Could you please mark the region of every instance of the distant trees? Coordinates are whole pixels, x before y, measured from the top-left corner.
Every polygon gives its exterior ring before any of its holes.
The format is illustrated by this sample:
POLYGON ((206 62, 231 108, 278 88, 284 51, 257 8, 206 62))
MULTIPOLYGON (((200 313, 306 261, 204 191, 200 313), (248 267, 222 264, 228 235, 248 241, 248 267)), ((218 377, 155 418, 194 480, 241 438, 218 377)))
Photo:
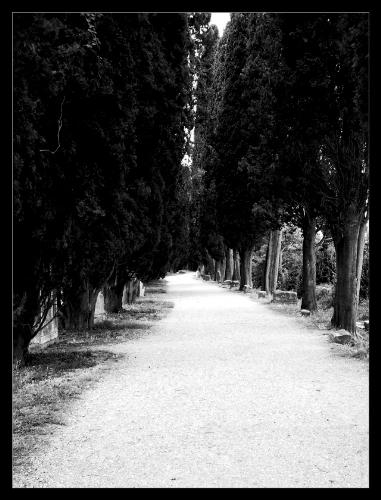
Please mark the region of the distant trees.
MULTIPOLYGON (((271 34, 266 34, 265 49, 275 57, 274 65, 263 73, 264 57, 260 51, 255 52, 255 46, 260 46, 265 18, 237 13, 233 14, 218 45, 212 68, 212 80, 209 87, 209 97, 205 102, 205 106, 198 108, 196 116, 207 115, 206 132, 203 137, 203 154, 195 157, 205 171, 203 187, 207 200, 204 206, 204 215, 201 224, 204 235, 205 246, 211 250, 212 246, 211 240, 218 245, 212 252, 212 256, 218 261, 225 262, 230 248, 240 252, 240 288, 251 284, 251 260, 253 248, 270 228, 279 226, 276 214, 278 209, 274 198, 267 197, 265 210, 260 202, 268 191, 272 180, 271 173, 264 179, 263 174, 265 169, 272 170, 268 160, 273 161, 272 137, 262 137, 259 131, 265 128, 270 131, 275 124, 271 105, 273 88, 277 85, 278 72, 272 71, 276 61, 276 39, 271 39, 271 34), (257 182, 260 177, 262 182, 257 182)), ((199 145, 196 139, 195 151, 199 152, 199 145)))
POLYGON ((186 225, 183 219, 185 173, 181 164, 187 145, 185 127, 190 128, 192 82, 188 61, 192 48, 186 14, 14 14, 14 356, 21 360, 33 335, 37 333, 35 319, 53 295, 58 299, 61 322, 65 328, 87 328, 92 326, 96 296, 101 288, 119 296, 126 282, 136 276, 144 280, 162 276, 179 261, 178 256, 186 245, 186 225))

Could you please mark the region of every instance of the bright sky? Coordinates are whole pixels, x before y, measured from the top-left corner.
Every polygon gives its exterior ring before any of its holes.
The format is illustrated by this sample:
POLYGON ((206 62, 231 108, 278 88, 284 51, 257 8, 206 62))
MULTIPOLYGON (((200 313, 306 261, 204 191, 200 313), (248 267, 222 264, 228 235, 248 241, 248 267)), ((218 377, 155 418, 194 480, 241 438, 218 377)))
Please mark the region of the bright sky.
POLYGON ((214 24, 217 25, 220 37, 222 36, 224 29, 226 25, 230 20, 230 13, 222 12, 214 12, 212 13, 211 14, 211 19, 210 24, 214 24))

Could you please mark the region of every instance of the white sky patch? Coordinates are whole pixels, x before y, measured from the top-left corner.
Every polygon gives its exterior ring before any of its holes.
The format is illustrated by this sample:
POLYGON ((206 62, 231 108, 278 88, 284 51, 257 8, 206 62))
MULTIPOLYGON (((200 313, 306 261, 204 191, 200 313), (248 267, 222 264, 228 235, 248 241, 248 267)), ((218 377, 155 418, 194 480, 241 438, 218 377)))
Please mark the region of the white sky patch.
POLYGON ((221 38, 226 25, 230 20, 230 13, 222 12, 213 12, 212 14, 211 12, 211 17, 210 24, 214 24, 218 26, 219 35, 221 38))

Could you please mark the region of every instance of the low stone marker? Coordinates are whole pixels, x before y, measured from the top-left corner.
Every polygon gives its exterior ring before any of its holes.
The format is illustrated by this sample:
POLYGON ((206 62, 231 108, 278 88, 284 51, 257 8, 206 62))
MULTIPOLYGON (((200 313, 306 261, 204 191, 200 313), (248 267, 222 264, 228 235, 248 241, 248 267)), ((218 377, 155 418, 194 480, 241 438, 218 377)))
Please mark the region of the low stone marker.
MULTIPOLYGON (((103 318, 106 314, 104 307, 104 296, 101 290, 98 294, 96 302, 95 309, 94 317, 97 318, 103 318)), ((125 298, 125 294, 123 291, 123 297, 122 302, 124 304, 123 299, 125 298)))
POLYGON ((310 311, 306 309, 301 309, 301 315, 304 316, 310 316, 310 311))
POLYGON ((257 297, 260 298, 266 298, 266 291, 258 291, 257 293, 257 297))
POLYGON ((286 303, 297 303, 297 293, 292 291, 284 291, 278 290, 280 291, 275 291, 273 294, 273 302, 286 303))
POLYGON ((210 281, 211 278, 210 275, 203 275, 203 279, 206 281, 210 281))
POLYGON ((343 329, 339 329, 341 330, 335 330, 330 332, 333 342, 341 344, 347 344, 351 342, 352 338, 351 334, 347 331, 343 329))

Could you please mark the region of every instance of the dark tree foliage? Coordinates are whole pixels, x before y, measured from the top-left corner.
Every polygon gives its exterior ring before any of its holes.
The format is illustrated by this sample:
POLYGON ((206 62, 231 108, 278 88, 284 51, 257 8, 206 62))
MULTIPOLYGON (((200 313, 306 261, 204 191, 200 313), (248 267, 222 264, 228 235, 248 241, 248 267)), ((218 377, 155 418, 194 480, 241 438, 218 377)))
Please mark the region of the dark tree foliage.
POLYGON ((14 265, 15 355, 20 357, 37 331, 35 319, 53 290, 58 296, 63 326, 79 328, 91 326, 96 294, 107 283, 116 283, 136 275, 144 279, 165 274, 184 242, 182 211, 184 200, 180 189, 185 181, 181 164, 186 145, 184 128, 190 121, 191 80, 187 62, 190 47, 187 14, 16 14, 14 21, 14 236, 15 256, 14 265))
MULTIPOLYGON (((98 59, 96 52, 97 41, 91 28, 91 16, 68 14, 16 14, 14 18, 14 249, 14 307, 16 311, 14 328, 15 350, 16 355, 23 351, 37 330, 35 323, 35 318, 53 290, 62 287, 65 279, 62 273, 63 254, 69 249, 75 257, 75 248, 70 248, 73 232, 79 242, 82 237, 82 226, 88 223, 93 224, 103 211, 96 197, 87 210, 86 203, 96 189, 96 183, 86 183, 90 176, 88 164, 82 164, 81 160, 72 161, 74 153, 79 145, 71 143, 69 126, 76 101, 85 103, 95 94, 100 83, 98 59), (65 178, 72 179, 68 185, 65 178)), ((85 255, 91 251, 83 241, 85 255)), ((95 169, 94 177, 97 181, 100 172, 95 169)))

